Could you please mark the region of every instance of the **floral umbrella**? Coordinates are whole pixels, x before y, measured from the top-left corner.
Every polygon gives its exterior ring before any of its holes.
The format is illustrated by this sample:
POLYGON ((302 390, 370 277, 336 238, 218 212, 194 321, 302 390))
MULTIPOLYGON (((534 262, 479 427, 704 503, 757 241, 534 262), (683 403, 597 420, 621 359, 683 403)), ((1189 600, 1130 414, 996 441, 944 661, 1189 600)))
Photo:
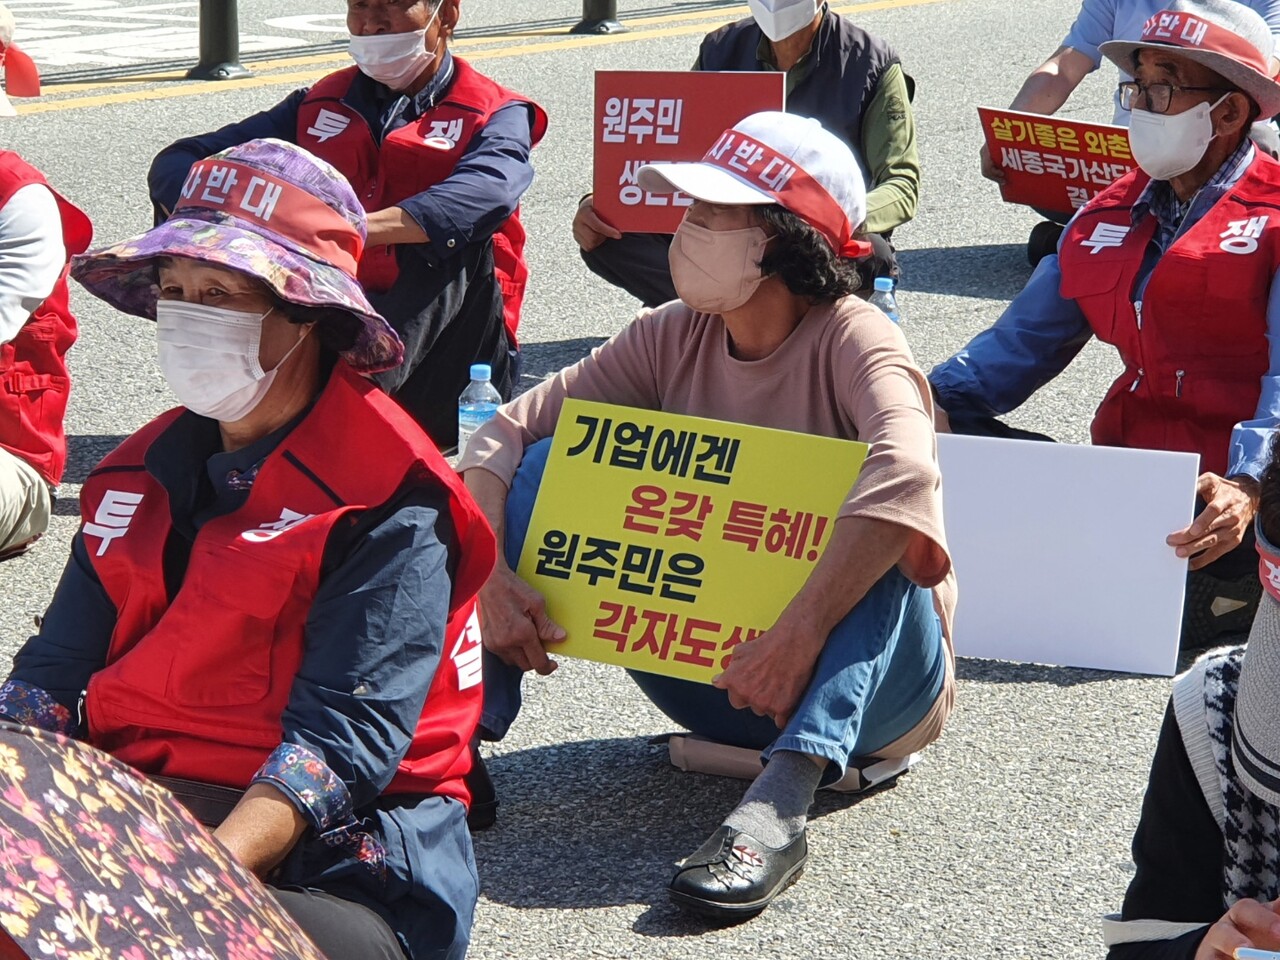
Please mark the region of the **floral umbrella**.
POLYGON ((250 960, 325 960, 319 952, 257 879, 235 862, 167 791, 143 778, 127 766, 81 742, 0 721, 0 960, 250 960))

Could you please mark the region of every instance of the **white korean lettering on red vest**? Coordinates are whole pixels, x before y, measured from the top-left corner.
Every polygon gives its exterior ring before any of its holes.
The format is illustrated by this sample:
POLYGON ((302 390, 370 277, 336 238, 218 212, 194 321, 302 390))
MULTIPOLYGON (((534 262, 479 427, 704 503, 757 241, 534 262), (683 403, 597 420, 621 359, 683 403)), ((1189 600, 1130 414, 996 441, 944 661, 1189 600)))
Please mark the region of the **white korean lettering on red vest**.
POLYGON ((344 132, 351 122, 350 117, 322 108, 313 123, 307 129, 307 134, 315 137, 322 143, 344 132))
POLYGON ((104 556, 113 541, 125 535, 136 512, 143 499, 141 494, 109 490, 97 508, 93 521, 85 524, 83 529, 84 535, 101 538, 101 542, 96 552, 96 556, 104 556))
POLYGON ((242 538, 250 542, 263 543, 274 539, 291 528, 314 518, 314 514, 301 514, 284 507, 278 521, 260 525, 257 529, 245 531, 241 534, 242 538))
POLYGON ((1218 246, 1225 252, 1241 255, 1254 253, 1258 248, 1258 242, 1269 219, 1269 214, 1242 220, 1228 221, 1228 229, 1218 234, 1223 242, 1218 246))
POLYGON ((458 690, 463 691, 480 685, 482 681, 482 649, 480 628, 477 616, 474 609, 458 637, 450 657, 455 665, 458 676, 458 690))
POLYGON ((1131 228, 1116 224, 1098 223, 1090 237, 1081 241, 1081 246, 1091 247, 1091 255, 1097 254, 1100 250, 1112 247, 1118 247, 1123 244, 1131 228))

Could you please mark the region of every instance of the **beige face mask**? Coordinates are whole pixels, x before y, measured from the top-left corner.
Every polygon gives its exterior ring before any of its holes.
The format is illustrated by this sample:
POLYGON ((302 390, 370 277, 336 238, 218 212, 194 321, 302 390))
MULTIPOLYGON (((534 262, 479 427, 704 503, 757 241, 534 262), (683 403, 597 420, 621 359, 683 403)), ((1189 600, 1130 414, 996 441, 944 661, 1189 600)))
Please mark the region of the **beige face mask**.
POLYGON ((695 310, 711 313, 721 313, 736 309, 749 300, 764 279, 760 266, 769 238, 764 229, 759 227, 722 231, 714 231, 691 223, 686 220, 678 227, 669 250, 669 263, 675 289, 681 300, 695 310))

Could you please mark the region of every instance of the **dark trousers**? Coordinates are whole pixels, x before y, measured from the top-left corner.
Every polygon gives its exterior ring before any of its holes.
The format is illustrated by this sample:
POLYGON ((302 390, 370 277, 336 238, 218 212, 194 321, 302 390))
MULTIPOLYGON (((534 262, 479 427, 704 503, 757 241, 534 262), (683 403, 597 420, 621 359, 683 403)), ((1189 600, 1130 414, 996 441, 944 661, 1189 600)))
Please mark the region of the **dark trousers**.
MULTIPOLYGON (((678 298, 671 277, 668 259, 671 234, 629 233, 616 240, 607 240, 593 251, 579 251, 589 269, 612 285, 625 290, 648 307, 652 308, 678 298)), ((883 235, 871 234, 866 239, 873 245, 873 255, 856 262, 864 284, 857 293, 868 297, 872 291, 875 277, 887 276, 897 280, 900 273, 893 247, 883 235)))
POLYGON ((404 960, 405 955, 394 932, 384 919, 368 907, 321 890, 298 888, 272 888, 272 893, 280 904, 329 960, 404 960))
POLYGON ((390 322, 406 345, 405 362, 399 367, 376 376, 375 380, 410 413, 441 450, 457 446, 457 399, 470 381, 470 365, 484 362, 492 367, 492 382, 504 399, 510 399, 515 385, 517 355, 510 348, 504 324, 502 295, 493 264, 492 242, 473 244, 434 268, 411 248, 398 247, 399 278, 389 291, 369 294, 370 303, 390 322))

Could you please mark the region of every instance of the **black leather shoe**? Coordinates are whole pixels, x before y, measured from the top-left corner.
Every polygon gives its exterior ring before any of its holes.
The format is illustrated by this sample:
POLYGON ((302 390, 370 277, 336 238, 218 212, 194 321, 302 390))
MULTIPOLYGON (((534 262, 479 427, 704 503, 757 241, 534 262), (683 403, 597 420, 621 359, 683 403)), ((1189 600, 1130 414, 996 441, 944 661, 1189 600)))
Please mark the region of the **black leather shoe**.
POLYGON ((499 802, 496 796, 496 790, 479 751, 478 743, 473 743, 471 747, 472 766, 464 779, 471 795, 471 802, 467 817, 468 828, 473 832, 478 832, 488 829, 496 823, 496 812, 499 802))
POLYGON ((701 848, 683 862, 669 885, 670 896, 677 905, 706 917, 718 920, 742 920, 759 913, 780 893, 799 878, 807 861, 807 839, 804 831, 793 841, 780 849, 769 848, 747 834, 722 824, 701 848))

